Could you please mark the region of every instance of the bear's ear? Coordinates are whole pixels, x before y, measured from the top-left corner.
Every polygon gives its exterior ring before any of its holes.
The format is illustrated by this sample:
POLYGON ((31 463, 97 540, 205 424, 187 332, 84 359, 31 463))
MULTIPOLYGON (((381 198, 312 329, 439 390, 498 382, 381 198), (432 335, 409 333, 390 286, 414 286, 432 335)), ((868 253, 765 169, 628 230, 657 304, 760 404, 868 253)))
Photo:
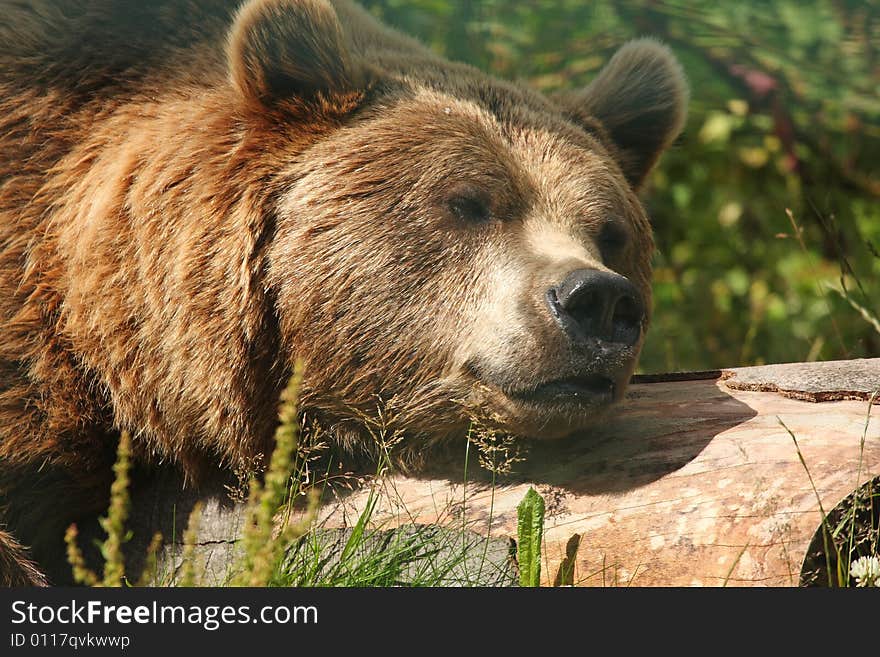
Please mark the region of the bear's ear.
POLYGON ((227 57, 232 82, 244 99, 272 106, 282 100, 294 99, 307 102, 357 91, 363 84, 345 45, 342 28, 335 11, 327 0, 251 0, 240 7, 228 36, 227 57))
POLYGON ((564 109, 571 118, 588 126, 598 120, 615 146, 619 163, 630 184, 636 189, 640 186, 660 155, 681 132, 686 118, 689 91, 681 66, 667 47, 652 39, 638 39, 622 46, 592 83, 583 90, 560 98, 564 109))

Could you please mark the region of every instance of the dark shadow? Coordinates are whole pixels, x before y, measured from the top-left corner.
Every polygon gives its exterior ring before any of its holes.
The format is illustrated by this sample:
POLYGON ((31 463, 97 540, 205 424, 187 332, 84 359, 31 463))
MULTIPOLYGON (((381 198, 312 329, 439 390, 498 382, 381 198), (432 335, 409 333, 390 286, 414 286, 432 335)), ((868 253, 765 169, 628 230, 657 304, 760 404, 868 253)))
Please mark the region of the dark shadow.
MULTIPOLYGON (((711 380, 690 380, 646 383, 632 386, 625 400, 592 430, 559 441, 530 441, 526 461, 514 464, 514 471, 499 482, 548 484, 576 494, 621 493, 650 483, 681 468, 694 459, 719 434, 756 416, 755 410, 731 396, 711 380)), ((459 454, 454 462, 435 463, 416 475, 462 481, 463 460, 459 454)), ((473 467, 468 479, 480 477, 488 483, 491 476, 473 467)))
MULTIPOLYGON (((880 553, 880 477, 876 477, 861 486, 835 506, 816 530, 801 566, 800 586, 811 587, 842 587, 847 583, 839 581, 838 567, 843 578, 847 577, 851 563, 861 557, 869 557, 880 553), (844 531, 833 531, 842 526, 844 531)), ((850 581, 850 587, 856 584, 850 581)))
MULTIPOLYGON (((67 467, 38 463, 29 463, 21 466, 0 468, 0 521, 22 546, 27 547, 27 556, 35 562, 52 585, 67 585, 73 583, 71 568, 67 561, 64 536, 70 524, 76 524, 82 534, 83 527, 97 526, 97 513, 106 513, 109 487, 112 479, 110 455, 104 463, 95 455, 96 468, 93 473, 76 472, 67 467)), ((97 552, 90 541, 81 539, 78 543, 89 551, 97 552)))
MULTIPOLYGON (((195 504, 200 501, 204 508, 199 520, 199 541, 224 540, 236 534, 235 529, 241 520, 243 508, 230 492, 239 488, 234 476, 221 472, 208 473, 198 486, 186 482, 182 474, 171 465, 150 468, 138 467, 131 472, 130 511, 126 527, 132 530, 131 539, 123 546, 127 575, 136 581, 144 568, 150 543, 155 533, 161 533, 164 545, 173 544, 181 545, 195 504)), ((96 521, 92 521, 81 535, 80 545, 84 548, 104 539, 106 535, 96 521)), ((104 563, 97 548, 93 547, 85 554, 88 565, 98 572, 104 563)))

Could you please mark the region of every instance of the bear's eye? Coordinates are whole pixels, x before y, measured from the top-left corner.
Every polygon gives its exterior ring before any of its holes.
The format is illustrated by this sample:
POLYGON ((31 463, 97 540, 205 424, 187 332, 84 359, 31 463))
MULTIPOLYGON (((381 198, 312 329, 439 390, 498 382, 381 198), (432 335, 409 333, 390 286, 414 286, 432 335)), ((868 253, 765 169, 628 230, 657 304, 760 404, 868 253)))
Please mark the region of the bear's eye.
POLYGON ((598 236, 598 243, 603 259, 612 258, 620 253, 625 247, 629 239, 629 233, 626 227, 619 220, 610 220, 603 225, 598 236))
POLYGON ((446 202, 449 210, 456 218, 464 222, 477 224, 488 223, 492 218, 492 213, 488 203, 482 195, 474 192, 463 192, 456 193, 449 197, 446 202))

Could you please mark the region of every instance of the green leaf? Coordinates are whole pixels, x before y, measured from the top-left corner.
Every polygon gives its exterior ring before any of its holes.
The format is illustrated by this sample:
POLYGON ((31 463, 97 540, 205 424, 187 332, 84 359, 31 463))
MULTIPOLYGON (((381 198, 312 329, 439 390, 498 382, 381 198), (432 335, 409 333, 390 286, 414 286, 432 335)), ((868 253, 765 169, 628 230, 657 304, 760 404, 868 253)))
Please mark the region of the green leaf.
POLYGON ((517 556, 520 572, 520 585, 526 587, 540 587, 541 561, 541 545, 543 533, 545 506, 543 498, 532 488, 530 488, 517 508, 518 518, 518 551, 517 556))

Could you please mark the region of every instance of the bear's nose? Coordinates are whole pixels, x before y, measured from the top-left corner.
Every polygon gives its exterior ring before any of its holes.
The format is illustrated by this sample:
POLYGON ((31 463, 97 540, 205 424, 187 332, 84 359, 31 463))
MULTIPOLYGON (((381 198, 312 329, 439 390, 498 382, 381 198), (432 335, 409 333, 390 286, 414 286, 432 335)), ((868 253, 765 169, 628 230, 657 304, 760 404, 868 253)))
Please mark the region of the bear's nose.
POLYGON ((571 272, 560 284, 547 290, 546 297, 551 313, 570 339, 577 342, 590 338, 631 346, 638 342, 645 317, 645 309, 639 292, 628 279, 615 273, 593 269, 580 269, 571 272))

